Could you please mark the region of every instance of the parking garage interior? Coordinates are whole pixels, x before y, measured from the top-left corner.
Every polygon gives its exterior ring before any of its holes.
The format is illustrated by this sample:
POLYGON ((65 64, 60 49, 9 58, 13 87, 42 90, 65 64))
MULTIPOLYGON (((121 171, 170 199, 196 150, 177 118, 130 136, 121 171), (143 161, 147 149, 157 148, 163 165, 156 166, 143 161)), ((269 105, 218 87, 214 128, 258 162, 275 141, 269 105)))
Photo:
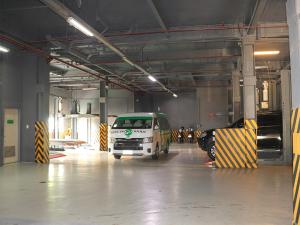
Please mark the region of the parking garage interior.
MULTIPOLYGON (((300 224, 300 195, 299 190, 300 164, 300 78, 299 74, 300 46, 300 0, 188 0, 184 1, 176 0, 25 0, 0 0, 0 225, 60 224, 65 225, 122 224, 179 224, 216 224, 271 225, 300 224), (164 130, 168 130, 165 149, 158 144, 152 149, 145 149, 149 154, 116 155, 116 122, 130 118, 140 120, 151 119, 153 133, 160 129, 159 140, 163 140, 164 130), (169 122, 157 122, 162 115, 169 122)), ((129 141, 132 130, 126 128, 123 140, 129 141)), ((146 136, 147 143, 157 139, 146 136)), ((134 149, 126 149, 131 154, 134 149)))

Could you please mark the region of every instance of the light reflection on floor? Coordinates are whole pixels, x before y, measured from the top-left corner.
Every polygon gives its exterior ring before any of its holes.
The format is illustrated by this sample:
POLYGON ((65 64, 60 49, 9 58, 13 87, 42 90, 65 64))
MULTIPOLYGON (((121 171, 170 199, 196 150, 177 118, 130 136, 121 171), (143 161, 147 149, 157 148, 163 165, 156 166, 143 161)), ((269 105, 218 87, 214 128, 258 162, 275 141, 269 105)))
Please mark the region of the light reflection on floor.
POLYGON ((185 144, 181 145, 172 145, 169 156, 162 155, 158 161, 154 161, 150 158, 125 157, 120 160, 116 160, 105 152, 91 151, 70 151, 64 152, 67 156, 51 160, 50 165, 22 164, 8 165, 0 168, 0 224, 11 225, 15 224, 24 225, 34 224, 45 225, 51 224, 80 225, 100 224, 131 225, 167 225, 232 224, 251 225, 255 224, 266 225, 279 225, 290 224, 292 208, 291 167, 265 166, 255 170, 223 170, 213 169, 205 152, 201 151, 196 145, 185 144))

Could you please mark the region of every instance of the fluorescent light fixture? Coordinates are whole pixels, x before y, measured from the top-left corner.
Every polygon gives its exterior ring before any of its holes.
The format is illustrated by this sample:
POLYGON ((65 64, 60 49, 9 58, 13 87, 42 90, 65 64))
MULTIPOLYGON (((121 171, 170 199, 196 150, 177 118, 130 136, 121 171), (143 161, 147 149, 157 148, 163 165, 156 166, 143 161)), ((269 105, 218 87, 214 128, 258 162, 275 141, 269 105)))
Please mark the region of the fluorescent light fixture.
POLYGON ((67 20, 67 21, 69 24, 70 25, 74 27, 79 30, 86 35, 91 37, 95 35, 87 28, 79 22, 72 17, 69 17, 67 20))
POLYGON ((50 72, 50 76, 57 76, 61 77, 63 75, 55 73, 54 72, 50 72))
POLYGON ((9 49, 5 47, 0 45, 0 52, 8 53, 10 50, 9 49))
POLYGON ((256 71, 257 70, 262 69, 268 69, 268 66, 255 66, 256 71))
POLYGON ((174 93, 173 96, 174 98, 178 98, 178 95, 174 93))
POLYGON ((85 88, 82 88, 82 90, 87 91, 93 90, 97 90, 97 88, 95 87, 89 87, 85 88))
POLYGON ((134 66, 134 65, 130 60, 125 57, 123 57, 123 60, 132 66, 134 66))
POLYGON ((149 75, 148 77, 151 81, 156 82, 157 81, 153 76, 149 75))
POLYGON ((277 50, 273 51, 255 51, 254 54, 256 56, 260 56, 273 55, 277 55, 281 52, 277 50))

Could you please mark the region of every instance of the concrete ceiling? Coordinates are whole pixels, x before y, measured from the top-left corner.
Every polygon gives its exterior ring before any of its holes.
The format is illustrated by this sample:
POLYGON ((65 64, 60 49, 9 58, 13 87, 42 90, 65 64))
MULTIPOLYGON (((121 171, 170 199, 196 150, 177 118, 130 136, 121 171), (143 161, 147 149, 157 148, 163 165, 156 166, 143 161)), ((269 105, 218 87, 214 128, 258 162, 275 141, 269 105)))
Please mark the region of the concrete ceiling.
MULTIPOLYGON (((256 37, 256 50, 268 50, 277 49, 281 51, 281 55, 274 57, 263 57, 257 58, 257 64, 280 65, 285 68, 289 63, 289 51, 285 7, 285 0, 185 0, 125 0, 60 0, 65 5, 86 22, 106 37, 132 60, 156 76, 164 85, 175 91, 191 89, 208 82, 212 85, 216 83, 230 80, 230 73, 238 63, 241 55, 240 45, 242 36, 247 33, 247 25, 260 26, 257 28, 249 29, 248 33, 256 37)), ((127 64, 109 49, 92 38, 88 38, 67 24, 66 21, 53 12, 38 0, 0 0, 0 32, 9 34, 25 41, 36 47, 48 50, 53 54, 70 62, 75 62, 86 68, 97 71, 111 79, 118 80, 134 90, 137 85, 149 91, 162 91, 159 86, 155 85, 135 69, 127 64)), ((60 63, 52 62, 52 74, 50 80, 53 85, 68 88, 78 88, 78 84, 97 86, 99 82, 94 78, 88 78, 87 74, 75 70, 68 67, 63 68, 60 63)))

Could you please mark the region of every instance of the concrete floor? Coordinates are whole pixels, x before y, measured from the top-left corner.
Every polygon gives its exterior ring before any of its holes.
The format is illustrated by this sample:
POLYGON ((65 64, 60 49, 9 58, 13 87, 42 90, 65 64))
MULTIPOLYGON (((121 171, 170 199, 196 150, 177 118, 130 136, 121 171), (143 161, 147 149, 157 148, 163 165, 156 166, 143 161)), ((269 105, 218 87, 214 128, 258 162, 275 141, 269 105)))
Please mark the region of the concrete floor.
POLYGON ((38 165, 27 163, 8 165, 0 168, 0 225, 46 225, 50 224, 57 225, 141 225, 200 225, 284 225, 291 224, 292 204, 292 171, 290 167, 278 166, 262 166, 256 170, 218 170, 209 167, 208 160, 205 154, 194 145, 174 145, 168 157, 163 156, 158 162, 150 159, 137 159, 125 158, 121 160, 116 160, 104 153, 92 152, 73 154, 62 158, 54 159, 50 165, 38 165))

